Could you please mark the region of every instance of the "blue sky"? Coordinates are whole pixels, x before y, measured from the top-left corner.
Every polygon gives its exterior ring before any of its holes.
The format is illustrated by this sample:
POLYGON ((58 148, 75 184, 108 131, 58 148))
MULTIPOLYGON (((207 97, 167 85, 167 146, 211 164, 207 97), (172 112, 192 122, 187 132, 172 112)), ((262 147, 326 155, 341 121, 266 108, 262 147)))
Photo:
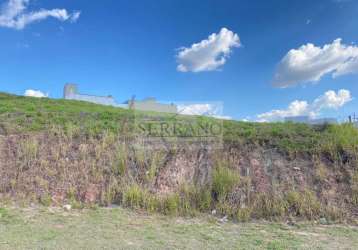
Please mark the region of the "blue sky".
MULTIPOLYGON (((112 94, 119 103, 135 94, 139 99, 149 96, 165 101, 196 102, 223 102, 225 115, 236 119, 265 120, 278 119, 285 115, 291 115, 293 110, 287 107, 296 100, 302 111, 293 114, 312 114, 316 116, 333 116, 342 119, 357 110, 358 86, 358 50, 355 44, 358 40, 358 1, 350 0, 299 0, 295 1, 277 0, 268 1, 160 0, 155 1, 147 0, 136 1, 116 0, 91 1, 85 0, 11 0, 26 7, 12 16, 7 13, 9 0, 0 0, 3 7, 0 16, 0 91, 22 95, 28 89, 39 90, 48 94, 53 98, 61 98, 64 83, 70 82, 79 84, 81 92, 102 95, 112 94), (186 48, 191 51, 193 45, 207 39, 214 32, 218 38, 223 27, 239 38, 234 45, 227 47, 228 53, 217 54, 216 62, 223 58, 226 62, 215 68, 204 68, 199 73, 189 69, 186 73, 178 70, 178 54, 186 48), (291 49, 303 51, 307 58, 299 67, 292 63, 288 65, 284 58, 291 49), (309 43, 321 51, 318 56, 299 48, 309 43), (273 86, 277 73, 283 75, 285 86, 273 86), (42 10, 49 10, 41 13, 41 19, 35 20, 29 15, 42 10), (334 47, 334 39, 343 39, 334 47), (66 13, 53 11, 66 9, 66 13), (334 78, 331 72, 339 72, 334 78), (350 68, 348 73, 341 68, 350 68), (331 46, 324 50, 323 45, 331 46), (307 68, 311 63, 316 66, 307 68), (257 116, 269 112, 266 116, 257 116)), ((184 63, 208 58, 209 48, 184 59, 184 63)), ((298 59, 292 55, 289 60, 298 59)))

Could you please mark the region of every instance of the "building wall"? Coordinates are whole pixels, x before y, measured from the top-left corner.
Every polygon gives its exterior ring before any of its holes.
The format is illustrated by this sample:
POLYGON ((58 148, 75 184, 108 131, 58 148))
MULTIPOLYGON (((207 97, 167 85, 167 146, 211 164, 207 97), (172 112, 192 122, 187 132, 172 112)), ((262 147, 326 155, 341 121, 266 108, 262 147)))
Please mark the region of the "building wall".
POLYGON ((73 100, 85 101, 98 104, 105 105, 114 106, 118 106, 113 98, 114 97, 109 96, 105 97, 106 96, 99 96, 87 95, 78 93, 78 90, 77 85, 73 84, 66 84, 64 88, 64 99, 73 100))
POLYGON ((146 111, 153 111, 167 113, 177 113, 177 106, 173 104, 164 104, 156 102, 156 100, 154 99, 149 99, 147 100, 139 101, 135 101, 133 107, 135 110, 146 111))
MULTIPOLYGON (((69 100, 73 100, 84 101, 93 103, 98 104, 111 106, 125 108, 129 108, 129 104, 117 104, 113 97, 109 96, 105 97, 106 96, 97 96, 81 94, 78 92, 78 88, 76 84, 66 84, 64 87, 64 93, 63 98, 69 100)), ((142 101, 135 101, 132 108, 136 110, 145 111, 151 111, 169 113, 177 113, 177 106, 173 104, 165 104, 159 103, 153 98, 149 98, 142 101)))
POLYGON ((77 85, 73 84, 66 84, 64 87, 63 98, 65 99, 69 99, 71 95, 78 94, 78 90, 77 85))
POLYGON ((116 106, 116 104, 115 100, 111 97, 107 97, 95 96, 79 94, 68 94, 65 99, 74 100, 85 101, 97 104, 113 106, 116 106))

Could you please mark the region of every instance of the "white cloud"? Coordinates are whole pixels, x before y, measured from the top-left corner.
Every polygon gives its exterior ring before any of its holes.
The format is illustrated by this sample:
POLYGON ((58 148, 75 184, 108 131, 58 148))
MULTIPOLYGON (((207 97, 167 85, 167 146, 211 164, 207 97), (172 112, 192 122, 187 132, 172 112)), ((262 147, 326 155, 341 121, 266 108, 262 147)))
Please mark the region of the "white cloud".
POLYGON ((37 11, 26 11, 28 7, 30 0, 10 0, 4 4, 0 10, 0 26, 2 27, 11 28, 15 29, 20 30, 24 28, 31 23, 38 22, 47 18, 52 17, 61 21, 70 21, 74 22, 78 20, 80 13, 79 11, 70 13, 65 9, 53 9, 49 10, 45 9, 41 9, 37 11))
POLYGON ((259 122, 265 122, 281 120, 286 117, 295 116, 305 115, 309 115, 309 106, 308 102, 304 101, 294 100, 296 101, 291 102, 287 109, 281 110, 274 110, 261 114, 260 113, 257 117, 259 122))
POLYGON ((352 100, 350 91, 342 89, 337 92, 330 90, 326 92, 321 96, 315 99, 311 104, 306 101, 294 100, 296 101, 291 102, 287 109, 279 110, 274 110, 261 114, 257 115, 257 121, 262 122, 278 121, 282 120, 286 117, 299 116, 308 116, 312 118, 317 117, 321 110, 328 109, 332 109, 336 110, 340 108, 352 100))
POLYGON ((232 48, 240 46, 240 41, 239 36, 226 28, 222 28, 218 34, 214 33, 209 36, 208 39, 202 40, 201 42, 193 44, 190 48, 180 48, 178 53, 176 57, 178 63, 177 70, 181 72, 192 72, 211 71, 216 69, 225 64, 227 59, 232 51, 232 48))
POLYGON ((226 116, 222 115, 222 113, 223 109, 221 104, 217 103, 200 103, 198 104, 181 104, 177 105, 178 109, 178 113, 184 115, 196 115, 212 117, 219 119, 223 119, 227 120, 232 119, 230 116, 226 116))
POLYGON ((326 92, 321 96, 314 100, 312 107, 315 110, 319 111, 323 109, 337 109, 343 106, 348 102, 352 100, 351 94, 350 91, 344 89, 340 89, 336 94, 334 91, 330 90, 326 92))
POLYGON ((81 12, 79 11, 77 11, 73 13, 70 19, 72 23, 73 22, 77 22, 77 21, 79 18, 81 14, 81 12))
POLYGON ((341 43, 341 39, 336 39, 331 44, 327 44, 322 47, 318 47, 313 44, 309 43, 300 47, 301 48, 290 50, 281 61, 278 66, 274 78, 274 86, 281 87, 287 87, 299 84, 300 83, 317 82, 325 75, 330 74, 334 77, 350 73, 358 73, 358 47, 353 45, 349 46, 341 43))
POLYGON ((30 97, 34 97, 41 98, 48 97, 48 96, 47 92, 46 94, 41 91, 37 90, 35 90, 29 89, 25 91, 24 96, 30 97))

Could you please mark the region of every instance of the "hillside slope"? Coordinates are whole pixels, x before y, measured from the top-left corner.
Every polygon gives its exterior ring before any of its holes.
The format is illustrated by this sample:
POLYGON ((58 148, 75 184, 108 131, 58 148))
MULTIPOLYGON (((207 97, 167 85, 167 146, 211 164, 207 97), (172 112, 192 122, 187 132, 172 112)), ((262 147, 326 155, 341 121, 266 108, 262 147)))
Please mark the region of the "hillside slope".
MULTIPOLYGON (((186 141, 169 145, 164 139, 149 143, 134 129, 137 119, 145 114, 126 110, 74 101, 28 98, 0 93, 0 195, 3 200, 9 199, 28 202, 38 201, 46 205, 70 203, 77 206, 118 203, 130 207, 169 214, 189 214, 214 211, 218 214, 227 215, 238 220, 247 220, 251 218, 269 218, 294 216, 312 219, 323 217, 332 220, 357 218, 358 196, 358 130, 348 125, 336 125, 312 127, 303 124, 281 123, 249 123, 230 121, 220 121, 223 129, 220 147, 208 142, 186 141)), ((163 114, 145 113, 165 121, 186 120, 183 116, 174 117, 163 114)), ((197 121, 219 121, 210 118, 194 117, 197 121)))

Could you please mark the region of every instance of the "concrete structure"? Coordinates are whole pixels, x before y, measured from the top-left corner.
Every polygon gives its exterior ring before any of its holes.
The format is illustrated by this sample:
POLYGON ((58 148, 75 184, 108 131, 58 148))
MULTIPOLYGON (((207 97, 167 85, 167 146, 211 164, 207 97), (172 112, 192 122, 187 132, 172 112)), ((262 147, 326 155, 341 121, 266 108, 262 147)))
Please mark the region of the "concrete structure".
POLYGON ((293 116, 291 117, 285 117, 284 121, 286 122, 303 123, 313 125, 334 124, 336 124, 338 123, 337 119, 333 118, 327 118, 313 119, 308 116, 293 116))
POLYGON ((64 88, 64 99, 70 100, 74 100, 85 101, 98 104, 105 105, 113 106, 117 106, 116 102, 112 96, 98 96, 83 94, 78 93, 78 89, 77 85, 73 84, 66 84, 64 88))
POLYGON ((134 100, 134 99, 121 104, 116 103, 116 102, 112 96, 98 96, 83 94, 79 94, 78 88, 76 84, 66 84, 64 87, 64 91, 63 98, 69 100, 76 100, 89 102, 97 104, 125 108, 129 108, 142 111, 151 111, 169 113, 177 113, 177 106, 173 104, 168 104, 158 103, 155 98, 148 98, 141 101, 134 100))
POLYGON ((139 100, 135 100, 127 101, 126 103, 133 109, 143 111, 153 111, 167 113, 177 113, 177 106, 172 103, 173 104, 168 104, 158 103, 155 98, 151 97, 149 98, 147 98, 140 101, 139 100))

